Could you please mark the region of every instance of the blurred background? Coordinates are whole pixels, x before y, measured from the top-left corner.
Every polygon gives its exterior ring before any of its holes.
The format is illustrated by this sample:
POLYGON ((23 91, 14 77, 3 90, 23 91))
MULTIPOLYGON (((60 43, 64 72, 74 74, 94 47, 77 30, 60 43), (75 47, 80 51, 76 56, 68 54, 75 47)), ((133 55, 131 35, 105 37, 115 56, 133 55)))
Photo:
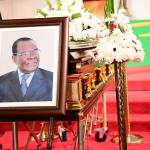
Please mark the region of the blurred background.
MULTIPOLYGON (((145 51, 145 58, 144 62, 140 63, 130 62, 129 65, 137 66, 141 66, 150 65, 149 55, 150 55, 149 45, 150 35, 149 30, 150 32, 150 14, 149 12, 150 0, 124 0, 131 21, 130 22, 133 26, 133 30, 134 32, 141 41, 143 45, 143 47, 145 51)), ((30 18, 35 18, 35 17, 37 13, 36 9, 38 8, 43 9, 46 5, 46 4, 45 0, 0 0, 0 11, 3 19, 11 19, 30 18)), ((104 7, 106 3, 107 0, 75 0, 83 4, 85 8, 94 8, 94 12, 93 12, 97 17, 102 18, 104 17, 104 7)), ((119 6, 120 0, 114 0, 114 4, 115 11, 116 13, 119 6)), ((55 4, 57 0, 51 0, 51 2, 55 4)))
MULTIPOLYGON (((42 8, 46 6, 45 0, 0 0, 0 10, 2 14, 3 19, 7 19, 22 18, 30 18, 35 17, 37 8, 42 8)), ((150 4, 150 0, 126 0, 126 3, 129 13, 133 19, 149 19, 150 17, 149 8, 150 4)), ((95 7, 95 9, 94 13, 99 17, 103 17, 104 11, 104 7, 106 0, 78 0, 80 4, 81 3, 84 3, 84 6, 88 8, 93 7, 95 7)), ((116 10, 118 8, 119 0, 115 0, 115 6, 116 10)), ((54 3, 55 3, 55 0, 50 0, 54 3)))

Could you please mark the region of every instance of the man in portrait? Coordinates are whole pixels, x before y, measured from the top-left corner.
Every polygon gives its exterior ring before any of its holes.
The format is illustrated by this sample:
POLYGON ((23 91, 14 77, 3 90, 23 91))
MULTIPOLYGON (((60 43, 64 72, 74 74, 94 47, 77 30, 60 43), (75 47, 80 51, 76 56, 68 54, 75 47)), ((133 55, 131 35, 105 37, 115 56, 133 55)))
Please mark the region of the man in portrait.
POLYGON ((53 80, 53 73, 49 71, 39 68, 40 57, 39 53, 40 51, 37 46, 36 42, 32 39, 27 37, 23 37, 18 39, 13 43, 12 50, 12 58, 13 62, 17 65, 17 69, 16 70, 0 76, 0 102, 20 102, 39 101, 52 101, 53 80))

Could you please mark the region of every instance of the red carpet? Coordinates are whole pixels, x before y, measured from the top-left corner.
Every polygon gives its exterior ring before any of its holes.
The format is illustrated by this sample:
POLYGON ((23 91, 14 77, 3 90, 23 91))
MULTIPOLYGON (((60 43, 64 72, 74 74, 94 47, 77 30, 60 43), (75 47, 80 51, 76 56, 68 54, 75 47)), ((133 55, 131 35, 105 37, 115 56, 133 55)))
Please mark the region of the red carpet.
MULTIPOLYGON (((129 67, 127 68, 128 78, 128 87, 129 91, 128 92, 129 110, 130 116, 130 123, 131 131, 145 131, 150 132, 150 87, 150 67, 146 66, 144 67, 129 67)), ((116 119, 117 121, 116 108, 116 97, 114 89, 115 87, 113 82, 112 85, 109 90, 111 90, 106 93, 107 105, 107 116, 109 128, 111 130, 117 130, 117 124, 116 119)), ((102 106, 102 105, 100 102, 99 107, 101 108, 100 111, 102 106)))
MULTIPOLYGON (((128 99, 130 107, 130 113, 135 113, 139 114, 144 113, 144 114, 149 113, 150 115, 150 91, 129 91, 128 94, 128 99)), ((106 93, 107 103, 109 109, 107 109, 107 112, 110 113, 116 113, 115 92, 116 91, 110 91, 106 93)))
MULTIPOLYGON (((94 132, 90 137, 86 137, 85 144, 85 150, 119 150, 119 146, 118 145, 111 142, 110 141, 114 134, 116 134, 116 132, 109 132, 108 137, 106 141, 107 142, 100 143, 96 142, 94 136, 94 132)), ((53 149, 56 150, 73 150, 74 148, 74 138, 71 132, 69 132, 68 135, 69 136, 67 141, 65 142, 61 142, 59 141, 61 140, 57 139, 53 141, 53 149)), ((144 142, 141 144, 136 144, 128 145, 128 150, 149 150, 150 142, 150 133, 148 132, 138 132, 138 134, 142 135, 144 138, 144 142)), ((0 143, 3 143, 3 150, 12 150, 12 139, 11 135, 12 135, 11 131, 6 131, 8 132, 5 132, 4 136, 0 138, 0 143)), ((19 150, 24 150, 24 148, 28 134, 28 132, 24 131, 20 131, 19 134, 19 150)), ((36 145, 35 142, 31 141, 29 145, 28 150, 34 150, 36 149, 36 145)), ((42 145, 40 146, 40 150, 46 150, 46 142, 42 142, 42 145)), ((137 132, 133 132, 136 133, 137 135, 137 132)))
MULTIPOLYGON (((130 119, 131 133, 134 134, 138 134, 144 137, 144 142, 141 144, 136 144, 128 145, 128 150, 149 150, 150 144, 150 67, 129 67, 128 70, 128 75, 129 93, 130 119)), ((111 142, 110 141, 114 134, 117 134, 117 130, 116 104, 114 88, 114 87, 113 83, 109 90, 111 90, 106 93, 107 105, 107 110, 108 132, 108 137, 106 141, 107 142, 100 143, 96 142, 95 139, 95 134, 94 129, 91 136, 86 136, 85 145, 85 150, 119 150, 119 146, 118 145, 111 142)), ((5 131, 5 133, 1 138, 0 136, 0 141, 3 145, 3 150, 12 150, 12 140, 11 123, 0 123, 0 127, 1 125, 0 131, 5 131)), ((66 142, 62 142, 58 139, 54 140, 53 143, 53 149, 56 150, 72 150, 74 149, 74 145, 75 139, 72 133, 73 132, 68 131, 68 139, 66 142)), ((23 122, 19 122, 19 150, 24 150, 25 145, 28 134, 28 133, 22 123, 23 122)), ((28 150, 35 150, 36 148, 36 143, 32 140, 29 145, 28 150)), ((42 145, 40 146, 40 150, 46 150, 46 142, 42 142, 42 145)), ((100 99, 99 108, 99 112, 101 118, 101 101, 100 99)), ((99 128, 101 123, 98 123, 96 127, 94 128, 99 128)), ((38 124, 36 128, 40 130, 40 126, 38 124)))
MULTIPOLYGON (((141 67, 127 67, 128 81, 128 89, 131 90, 135 90, 133 91, 137 90, 139 91, 144 90, 142 91, 147 90, 149 91, 150 89, 150 66, 143 66, 141 67)), ((109 90, 114 90, 115 88, 114 82, 112 82, 112 86, 109 87, 109 90)))

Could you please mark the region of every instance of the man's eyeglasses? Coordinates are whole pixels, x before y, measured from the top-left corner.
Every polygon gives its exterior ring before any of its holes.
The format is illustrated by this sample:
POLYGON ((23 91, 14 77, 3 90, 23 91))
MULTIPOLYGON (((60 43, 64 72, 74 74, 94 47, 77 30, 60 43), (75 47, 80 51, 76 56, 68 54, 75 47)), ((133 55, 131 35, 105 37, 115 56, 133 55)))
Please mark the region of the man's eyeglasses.
POLYGON ((31 51, 25 51, 20 53, 16 53, 13 55, 20 56, 21 56, 25 58, 30 58, 32 56, 38 56, 40 52, 40 50, 39 49, 35 49, 31 51))

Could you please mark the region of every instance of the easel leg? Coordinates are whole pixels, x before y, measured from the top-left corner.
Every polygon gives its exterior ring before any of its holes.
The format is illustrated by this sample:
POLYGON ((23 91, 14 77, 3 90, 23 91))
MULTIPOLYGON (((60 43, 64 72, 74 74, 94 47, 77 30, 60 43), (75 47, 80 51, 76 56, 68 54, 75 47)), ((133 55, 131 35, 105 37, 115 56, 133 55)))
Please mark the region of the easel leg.
POLYGON ((83 122, 84 121, 80 120, 78 122, 78 150, 84 150, 84 144, 83 131, 83 122))
MULTIPOLYGON (((26 128, 30 133, 29 133, 34 139, 39 146, 41 145, 40 141, 35 134, 27 122, 24 122, 24 124, 26 128)), ((27 144, 26 143, 26 145, 27 145, 27 144)))
MULTIPOLYGON (((29 133, 25 147, 25 150, 29 149, 28 148, 28 145, 31 139, 32 135, 34 131, 35 124, 35 120, 32 125, 32 127, 30 131, 29 132, 29 133)), ((27 125, 26 126, 27 123, 28 122, 23 122, 25 126, 28 130, 28 128, 26 127, 27 125)), ((39 145, 39 144, 40 143, 36 144, 39 145)))
POLYGON ((76 146, 78 141, 78 137, 77 135, 75 139, 74 150, 76 150, 76 146))
POLYGON ((47 145, 47 150, 52 150, 52 139, 54 127, 53 124, 54 126, 54 118, 52 117, 50 117, 49 128, 48 138, 47 145))
POLYGON ((14 121, 12 124, 12 131, 13 145, 13 150, 18 150, 18 131, 17 122, 14 121))

